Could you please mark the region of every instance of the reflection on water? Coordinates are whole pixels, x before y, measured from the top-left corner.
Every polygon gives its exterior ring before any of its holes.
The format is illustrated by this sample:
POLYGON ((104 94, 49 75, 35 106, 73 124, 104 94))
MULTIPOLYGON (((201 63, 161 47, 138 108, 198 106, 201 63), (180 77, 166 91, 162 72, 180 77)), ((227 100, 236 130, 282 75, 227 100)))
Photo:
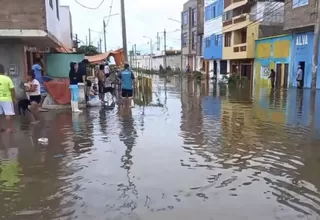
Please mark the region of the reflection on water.
POLYGON ((233 88, 223 85, 216 87, 207 82, 198 83, 184 78, 181 85, 178 77, 173 77, 167 80, 153 76, 152 81, 145 80, 135 94, 136 108, 91 108, 80 114, 74 115, 67 111, 51 111, 43 114, 44 120, 37 125, 30 125, 25 117, 17 118, 16 123, 18 132, 12 135, 1 134, 0 157, 0 215, 2 219, 55 219, 59 220, 76 219, 140 219, 145 220, 182 219, 186 220, 203 219, 247 219, 320 219, 320 174, 318 170, 320 163, 319 139, 320 135, 320 99, 310 97, 310 92, 291 89, 282 91, 265 89, 254 91, 233 88), (49 141, 48 145, 41 145, 36 141, 41 137, 47 137, 49 141))

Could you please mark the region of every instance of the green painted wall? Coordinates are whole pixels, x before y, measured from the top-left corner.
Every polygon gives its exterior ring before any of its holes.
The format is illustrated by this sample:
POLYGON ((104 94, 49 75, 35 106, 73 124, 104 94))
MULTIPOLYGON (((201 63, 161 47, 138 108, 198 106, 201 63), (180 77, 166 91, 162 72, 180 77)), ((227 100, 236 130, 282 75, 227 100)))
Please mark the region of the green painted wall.
POLYGON ((70 63, 71 62, 79 62, 83 60, 84 58, 84 54, 49 54, 47 55, 46 56, 46 67, 47 67, 46 71, 47 75, 53 78, 64 78, 69 77, 70 63))

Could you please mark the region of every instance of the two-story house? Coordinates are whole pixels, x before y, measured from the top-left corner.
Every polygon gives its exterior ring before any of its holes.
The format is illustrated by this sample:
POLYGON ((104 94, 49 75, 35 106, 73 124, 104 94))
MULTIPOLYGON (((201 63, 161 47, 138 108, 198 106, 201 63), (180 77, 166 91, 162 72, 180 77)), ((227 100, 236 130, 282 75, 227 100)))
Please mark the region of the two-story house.
POLYGON ((72 23, 70 10, 68 6, 60 6, 59 0, 24 0, 23 2, 20 0, 2 0, 1 3, 2 7, 0 9, 0 63, 4 65, 8 73, 12 78, 17 88, 18 88, 25 74, 33 63, 33 58, 40 55, 36 52, 42 51, 45 52, 49 52, 56 49, 61 51, 61 48, 66 51, 72 48, 72 23))
MULTIPOLYGON (((297 86, 296 78, 297 76, 297 70, 299 65, 303 70, 303 88, 311 88, 312 76, 312 64, 314 32, 314 25, 318 16, 317 11, 317 4, 318 0, 285 0, 284 26, 284 30, 293 34, 291 49, 291 76, 289 77, 291 86, 297 86)), ((318 74, 317 81, 317 88, 320 89, 320 77, 318 74)))
POLYGON ((260 0, 224 0, 224 10, 222 30, 224 36, 223 41, 223 60, 227 60, 227 71, 231 73, 236 73, 246 77, 251 81, 253 70, 255 40, 261 37, 266 37, 282 33, 283 29, 284 0, 272 0, 268 1, 260 0))
POLYGON ((183 10, 181 14, 181 20, 182 22, 181 27, 182 35, 181 33, 182 49, 182 54, 184 58, 185 62, 185 66, 189 65, 191 70, 192 71, 196 70, 196 66, 197 44, 197 40, 198 36, 197 31, 197 0, 190 0, 183 5, 183 10))

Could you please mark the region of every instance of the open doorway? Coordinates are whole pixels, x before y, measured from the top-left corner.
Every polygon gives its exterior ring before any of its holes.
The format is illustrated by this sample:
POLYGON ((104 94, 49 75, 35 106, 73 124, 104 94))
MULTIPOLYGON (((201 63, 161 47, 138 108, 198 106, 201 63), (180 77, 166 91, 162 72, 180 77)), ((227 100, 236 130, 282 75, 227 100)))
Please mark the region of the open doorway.
POLYGON ((281 84, 282 72, 282 64, 276 64, 276 83, 275 81, 276 85, 275 84, 276 88, 281 88, 281 84))

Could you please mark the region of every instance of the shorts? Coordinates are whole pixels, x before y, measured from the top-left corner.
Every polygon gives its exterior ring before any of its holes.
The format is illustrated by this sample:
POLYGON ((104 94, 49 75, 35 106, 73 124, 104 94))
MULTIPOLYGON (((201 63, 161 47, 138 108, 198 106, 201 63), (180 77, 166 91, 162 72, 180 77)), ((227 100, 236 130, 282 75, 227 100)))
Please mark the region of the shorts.
POLYGON ((108 92, 112 94, 114 94, 114 88, 110 87, 106 87, 105 89, 104 87, 104 93, 108 93, 108 92))
POLYGON ((34 102, 38 104, 40 104, 41 100, 41 95, 36 95, 34 96, 30 96, 29 99, 31 103, 34 102))
POLYGON ((128 89, 122 89, 122 91, 121 96, 124 97, 132 97, 133 95, 133 90, 131 89, 132 90, 128 89))
POLYGON ((14 107, 13 102, 0 102, 0 115, 4 115, 9 116, 15 115, 14 107))

